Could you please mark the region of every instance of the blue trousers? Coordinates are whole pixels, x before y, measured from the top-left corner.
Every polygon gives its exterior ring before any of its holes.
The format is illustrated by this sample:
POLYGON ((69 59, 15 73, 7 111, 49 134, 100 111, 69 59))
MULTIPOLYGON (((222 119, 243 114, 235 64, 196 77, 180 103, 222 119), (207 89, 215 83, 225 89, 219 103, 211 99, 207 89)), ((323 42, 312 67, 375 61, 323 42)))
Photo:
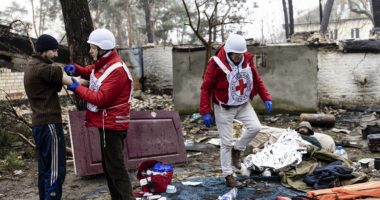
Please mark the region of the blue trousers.
POLYGON ((66 173, 66 149, 64 136, 63 131, 63 127, 61 123, 55 124, 50 124, 34 126, 32 128, 33 136, 37 147, 38 153, 38 182, 39 194, 40 200, 57 200, 61 199, 62 193, 62 185, 63 185, 66 173))

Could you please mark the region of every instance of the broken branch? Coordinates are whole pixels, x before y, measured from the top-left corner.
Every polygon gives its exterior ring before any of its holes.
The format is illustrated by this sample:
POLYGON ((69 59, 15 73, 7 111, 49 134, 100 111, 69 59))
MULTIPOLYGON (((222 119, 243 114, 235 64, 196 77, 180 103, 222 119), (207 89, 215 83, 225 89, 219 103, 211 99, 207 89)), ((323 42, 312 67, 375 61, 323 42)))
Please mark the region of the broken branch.
POLYGON ((25 141, 31 146, 34 148, 36 148, 36 145, 33 143, 26 137, 22 134, 17 132, 9 131, 7 132, 18 135, 20 137, 25 141))

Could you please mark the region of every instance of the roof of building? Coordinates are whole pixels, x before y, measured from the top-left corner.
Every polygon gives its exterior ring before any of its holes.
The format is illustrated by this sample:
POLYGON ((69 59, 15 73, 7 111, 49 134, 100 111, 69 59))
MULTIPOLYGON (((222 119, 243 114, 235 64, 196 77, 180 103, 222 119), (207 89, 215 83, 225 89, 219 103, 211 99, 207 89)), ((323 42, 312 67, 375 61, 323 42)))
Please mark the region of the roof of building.
MULTIPOLYGON (((8 53, 7 54, 8 57, 11 54, 18 54, 24 56, 28 56, 32 55, 33 50, 28 37, 14 33, 10 32, 10 26, 0 25, 0 54, 8 53)), ((58 57, 54 59, 56 62, 63 63, 68 63, 69 61, 69 52, 67 47, 62 45, 59 45, 59 50, 58 57)), ((31 38, 34 44, 36 42, 36 38, 31 38)))

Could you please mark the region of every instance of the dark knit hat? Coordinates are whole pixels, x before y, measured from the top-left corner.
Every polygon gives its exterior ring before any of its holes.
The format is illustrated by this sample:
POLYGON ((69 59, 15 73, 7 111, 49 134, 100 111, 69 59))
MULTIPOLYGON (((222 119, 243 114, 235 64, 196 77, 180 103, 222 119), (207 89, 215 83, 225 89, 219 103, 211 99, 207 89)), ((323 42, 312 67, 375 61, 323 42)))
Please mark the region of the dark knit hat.
POLYGON ((43 52, 49 50, 58 49, 58 44, 57 40, 53 37, 49 35, 45 34, 44 34, 39 37, 38 38, 36 42, 35 48, 37 52, 43 52))

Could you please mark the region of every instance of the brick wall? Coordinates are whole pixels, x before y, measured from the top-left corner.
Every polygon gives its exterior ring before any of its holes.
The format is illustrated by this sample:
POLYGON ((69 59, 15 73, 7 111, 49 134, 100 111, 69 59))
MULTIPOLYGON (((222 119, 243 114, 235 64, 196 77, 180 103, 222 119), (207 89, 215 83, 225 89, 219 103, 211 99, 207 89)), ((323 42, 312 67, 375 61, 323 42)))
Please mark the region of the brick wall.
MULTIPOLYGON (((12 72, 11 69, 5 68, 0 68, 0 100, 5 100, 7 94, 10 99, 26 99, 26 96, 23 83, 24 72, 12 72)), ((66 95, 66 93, 62 88, 62 91, 58 94, 61 95, 66 95)))
POLYGON ((26 96, 24 91, 23 80, 23 72, 11 72, 11 69, 5 68, 0 68, 0 90, 1 88, 0 95, 0 100, 4 100, 7 92, 9 98, 14 99, 25 98, 26 96))
POLYGON ((318 74, 318 83, 319 101, 321 105, 333 105, 336 107, 355 109, 361 110, 366 109, 371 109, 376 110, 380 109, 380 59, 379 54, 367 53, 345 53, 333 51, 320 51, 318 55, 318 65, 319 69, 318 74))

